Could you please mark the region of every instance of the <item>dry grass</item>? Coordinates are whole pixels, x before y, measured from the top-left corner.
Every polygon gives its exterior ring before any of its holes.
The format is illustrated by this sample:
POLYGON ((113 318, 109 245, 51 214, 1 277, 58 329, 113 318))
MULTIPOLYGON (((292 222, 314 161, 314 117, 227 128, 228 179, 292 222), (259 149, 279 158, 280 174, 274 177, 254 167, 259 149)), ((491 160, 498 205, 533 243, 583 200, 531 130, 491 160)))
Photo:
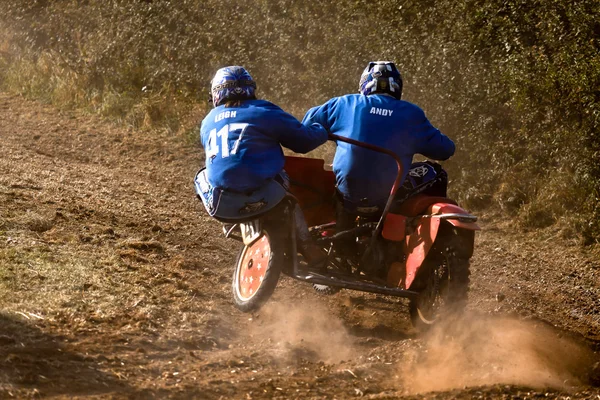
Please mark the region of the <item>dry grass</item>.
POLYGON ((160 242, 151 239, 149 240, 128 239, 120 244, 120 247, 124 247, 137 250, 148 251, 164 252, 164 246, 160 242))
POLYGON ((20 225, 33 232, 40 233, 45 232, 49 230, 54 226, 55 220, 55 216, 47 216, 41 215, 35 212, 29 211, 24 215, 18 219, 17 224, 20 225))

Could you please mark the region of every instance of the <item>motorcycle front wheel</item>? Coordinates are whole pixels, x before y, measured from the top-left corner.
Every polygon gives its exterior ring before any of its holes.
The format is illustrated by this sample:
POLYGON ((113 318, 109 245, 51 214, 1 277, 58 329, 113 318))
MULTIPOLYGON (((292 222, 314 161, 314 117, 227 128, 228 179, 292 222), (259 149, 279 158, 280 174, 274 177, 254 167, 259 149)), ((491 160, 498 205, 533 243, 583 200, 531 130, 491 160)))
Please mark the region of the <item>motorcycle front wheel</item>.
POLYGON ((285 261, 284 246, 283 238, 273 232, 266 226, 259 237, 251 244, 247 246, 243 246, 238 255, 233 273, 232 286, 234 305, 243 312, 257 311, 272 294, 277 284, 285 261))

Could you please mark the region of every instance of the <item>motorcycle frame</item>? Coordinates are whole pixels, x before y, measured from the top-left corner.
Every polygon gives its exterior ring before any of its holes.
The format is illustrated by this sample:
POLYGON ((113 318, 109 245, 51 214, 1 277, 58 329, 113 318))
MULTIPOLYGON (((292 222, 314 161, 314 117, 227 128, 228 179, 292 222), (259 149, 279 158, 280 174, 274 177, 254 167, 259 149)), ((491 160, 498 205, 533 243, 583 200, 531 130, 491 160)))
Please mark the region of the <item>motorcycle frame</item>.
MULTIPOLYGON (((304 281, 313 284, 320 284, 354 290, 373 293, 389 295, 399 297, 413 298, 417 296, 417 292, 410 291, 398 288, 390 288, 372 283, 348 279, 343 274, 328 273, 329 276, 324 276, 313 271, 301 270, 298 258, 296 230, 296 226, 293 212, 290 212, 288 226, 290 226, 291 232, 290 237, 292 269, 291 277, 297 280, 304 281)), ((289 207, 294 206, 293 201, 289 207)))

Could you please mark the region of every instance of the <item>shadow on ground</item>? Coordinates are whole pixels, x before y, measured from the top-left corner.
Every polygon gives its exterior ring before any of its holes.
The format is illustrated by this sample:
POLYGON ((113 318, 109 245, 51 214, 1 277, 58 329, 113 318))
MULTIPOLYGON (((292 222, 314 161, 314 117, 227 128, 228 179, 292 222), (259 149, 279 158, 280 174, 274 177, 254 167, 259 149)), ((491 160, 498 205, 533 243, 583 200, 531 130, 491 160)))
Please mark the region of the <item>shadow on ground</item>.
POLYGON ((20 316, 12 316, 5 313, 0 313, 0 397, 5 397, 56 396, 97 395, 128 391, 127 385, 113 374, 102 371, 102 361, 71 349, 66 338, 47 334, 41 329, 20 316))

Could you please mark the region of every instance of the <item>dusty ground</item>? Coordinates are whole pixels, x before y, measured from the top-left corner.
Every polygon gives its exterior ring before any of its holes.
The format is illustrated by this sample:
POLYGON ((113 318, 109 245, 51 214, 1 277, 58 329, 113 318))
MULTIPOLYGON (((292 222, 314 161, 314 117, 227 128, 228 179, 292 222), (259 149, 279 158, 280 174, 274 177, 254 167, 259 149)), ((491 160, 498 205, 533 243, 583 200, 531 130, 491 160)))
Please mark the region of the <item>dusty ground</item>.
POLYGON ((208 218, 194 197, 191 180, 202 159, 198 147, 181 139, 125 131, 85 116, 61 113, 39 104, 0 94, 0 398, 36 397, 258 399, 430 398, 434 399, 505 398, 586 398, 600 400, 600 258, 567 243, 559 232, 518 233, 496 215, 482 215, 482 227, 472 265, 472 292, 469 315, 457 324, 440 328, 424 338, 411 329, 405 300, 346 291, 323 298, 303 284, 283 279, 269 305, 257 315, 240 314, 230 302, 230 276, 238 245, 222 238, 218 224, 208 218))

